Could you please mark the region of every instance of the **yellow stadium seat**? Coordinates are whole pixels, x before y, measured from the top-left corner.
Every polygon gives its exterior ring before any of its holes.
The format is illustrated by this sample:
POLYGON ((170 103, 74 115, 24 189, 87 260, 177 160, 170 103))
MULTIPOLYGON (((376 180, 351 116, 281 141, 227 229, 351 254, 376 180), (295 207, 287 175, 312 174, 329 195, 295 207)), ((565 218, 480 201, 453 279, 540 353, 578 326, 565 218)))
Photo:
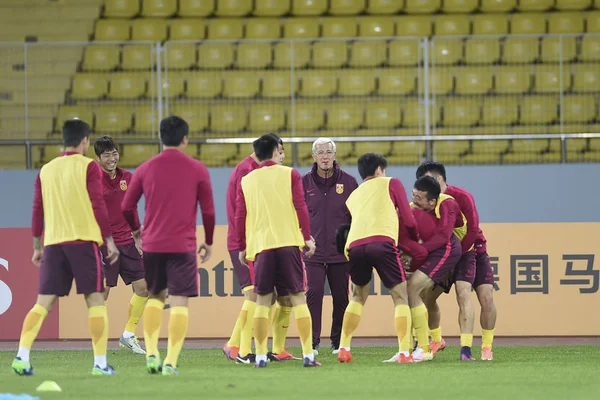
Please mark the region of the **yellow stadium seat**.
POLYGON ((206 36, 206 28, 202 19, 183 18, 179 19, 171 19, 169 27, 169 40, 203 40, 206 36))
POLYGON ((380 154, 384 156, 391 154, 392 148, 392 142, 374 141, 368 142, 355 142, 355 151, 356 155, 361 155, 367 153, 375 153, 380 154))
POLYGON ((589 36, 587 35, 582 38, 581 43, 581 49, 579 59, 584 62, 589 61, 600 61, 600 37, 596 36, 589 36))
POLYGON ((96 41, 122 41, 129 40, 130 36, 130 32, 129 21, 124 20, 110 19, 101 19, 96 22, 95 28, 95 32, 94 37, 96 41))
POLYGON ((401 165, 415 165, 420 163, 424 153, 426 145, 424 141, 397 141, 392 144, 392 153, 386 157, 390 164, 401 165))
POLYGON ((231 98, 246 98, 253 97, 260 93, 260 77, 256 74, 252 72, 247 73, 238 71, 229 71, 224 74, 223 79, 224 85, 223 96, 231 98))
MULTIPOLYGON (((425 110, 424 105, 421 104, 418 99, 409 99, 401 105, 403 110, 403 117, 402 122, 403 126, 412 127, 422 127, 424 130, 425 114, 425 110)), ((434 126, 440 121, 440 112, 441 108, 439 104, 430 106, 430 123, 434 126)))
POLYGON ((291 5, 291 0, 255 0, 254 10, 253 14, 257 16, 268 17, 277 17, 286 14, 290 11, 291 5))
POLYGON ((517 4, 517 0, 481 0, 480 10, 484 13, 506 13, 511 11, 515 8, 517 4))
POLYGON ((403 7, 403 2, 392 0, 368 0, 367 3, 367 7, 366 12, 369 14, 374 14, 381 15, 385 14, 392 15, 397 14, 403 7))
POLYGON ((283 27, 283 34, 284 38, 315 38, 319 37, 319 28, 318 21, 313 18, 300 17, 302 18, 289 18, 284 20, 283 27))
POLYGON ((146 94, 146 80, 144 76, 139 74, 124 73, 110 74, 110 86, 109 97, 113 99, 134 99, 142 97, 146 94))
POLYGON ((467 64, 492 64, 498 62, 500 58, 500 41, 495 38, 486 39, 478 38, 476 39, 470 39, 466 41, 465 50, 465 60, 467 64))
POLYGON ((379 71, 379 77, 378 94, 383 95, 405 95, 414 93, 416 90, 416 85, 418 72, 417 69, 383 69, 379 71))
POLYGON ((152 55, 152 47, 149 45, 127 45, 123 47, 122 54, 122 68, 125 70, 146 70, 151 69, 155 65, 155 61, 152 55))
POLYGON ((178 105, 173 107, 171 111, 173 115, 176 115, 184 119, 188 124, 190 133, 197 133, 205 131, 208 127, 209 123, 208 115, 208 111, 205 107, 196 105, 184 104, 186 105, 178 105))
POLYGON ((294 43, 292 47, 288 42, 280 42, 275 45, 274 52, 274 66, 277 68, 283 68, 288 69, 292 67, 297 68, 303 68, 307 66, 310 60, 310 44, 305 42, 294 43))
MULTIPOLYGON (((589 149, 592 151, 600 151, 600 138, 590 138, 589 143, 589 149)), ((597 133, 600 132, 596 128, 597 133)))
MULTIPOLYGON (((234 144, 201 144, 199 151, 199 159, 205 164, 210 167, 222 167, 228 164, 231 160, 237 160, 238 145, 234 144)), ((243 158, 247 155, 244 153, 243 158)))
POLYGON ((104 18, 124 18, 129 19, 134 17, 139 14, 140 8, 140 4, 139 0, 106 0, 104 7, 104 18))
POLYGON ((533 125, 548 124, 556 121, 558 113, 557 112, 557 99, 552 96, 527 96, 522 99, 520 107, 521 109, 521 124, 528 125, 533 125))
POLYGON ((270 43, 256 43, 250 42, 248 43, 240 43, 237 48, 236 67, 244 69, 262 69, 271 65, 272 61, 273 51, 270 43))
POLYGON ((554 6, 555 0, 519 0, 519 3, 517 9, 521 11, 546 11, 554 6))
POLYGON ((187 85, 186 96, 193 98, 212 98, 221 95, 223 88, 222 76, 220 71, 216 72, 193 73, 187 76, 187 85))
POLYGON ((159 148, 158 144, 125 144, 121 146, 120 159, 119 165, 124 168, 133 168, 137 167, 141 164, 159 153, 159 148))
MULTIPOLYGON (((357 22, 355 18, 347 17, 330 17, 326 18, 322 18, 321 22, 322 30, 322 37, 332 37, 349 38, 353 37, 358 36, 358 29, 357 22)), ((314 31, 318 33, 318 28, 314 31)))
POLYGON ((409 14, 432 14, 438 11, 441 7, 441 0, 405 0, 405 7, 404 11, 409 14))
POLYGON ((428 16, 402 16, 396 18, 396 36, 407 36, 416 37, 425 36, 429 36, 433 33, 431 18, 428 16))
POLYGON ((516 13, 512 15, 511 24, 511 34, 541 34, 546 33, 546 19, 544 14, 540 13, 535 13, 516 13))
POLYGON ((323 105, 313 102, 297 102, 294 111, 290 110, 290 125, 291 127, 292 113, 295 118, 295 124, 296 130, 316 130, 322 128, 324 125, 324 110, 323 105))
POLYGON ((339 78, 339 94, 343 96, 367 96, 375 92, 375 78, 373 70, 352 69, 340 70, 338 74, 339 78))
POLYGON ((569 139, 565 141, 565 144, 568 152, 580 152, 584 151, 588 149, 588 139, 569 139))
POLYGON ((219 17, 241 17, 250 14, 253 8, 253 0, 218 0, 216 3, 215 15, 219 17))
POLYGON ((210 15, 214 12, 215 6, 215 0, 179 0, 179 4, 178 15, 182 17, 206 17, 210 15))
POLYGON ((463 46, 462 41, 454 39, 436 39, 431 40, 432 46, 432 60, 434 64, 445 65, 455 64, 463 60, 463 46))
POLYGON ((468 15, 440 15, 435 18, 434 22, 435 28, 435 35, 440 36, 451 36, 470 35, 470 21, 468 15))
MULTIPOLYGON (((589 33, 599 33, 600 31, 600 12, 598 11, 591 11, 587 13, 586 14, 586 32, 589 33)), ((596 3, 600 5, 600 2, 596 3)), ((600 8, 600 7, 596 7, 596 8, 600 8)))
POLYGON ((84 71, 107 71, 115 69, 119 64, 119 49, 117 46, 105 45, 96 46, 92 45, 85 48, 83 66, 84 71))
POLYGON ((380 36, 385 37, 390 37, 394 36, 395 32, 394 25, 394 21, 392 17, 384 16, 380 16, 378 17, 364 17, 360 18, 358 22, 358 26, 359 36, 366 37, 376 37, 380 36))
POLYGON ((362 13, 365 8, 366 4, 366 0, 330 0, 329 11, 330 15, 354 15, 362 13))
POLYGON ((488 34, 499 35, 503 35, 508 33, 508 19, 504 15, 500 14, 477 14, 473 16, 473 35, 484 35, 488 34))
POLYGON ((535 70, 534 75, 535 86, 534 87, 536 92, 545 93, 567 91, 571 88, 571 75, 569 70, 563 70, 562 82, 561 80, 560 67, 558 66, 540 66, 535 70))
POLYGON ((126 109, 117 107, 100 107, 95 110, 96 118, 95 131, 101 134, 117 134, 126 132, 130 130, 132 126, 132 116, 130 111, 126 109))
POLYGON ((26 146, 14 145, 0 145, 0 170, 5 169, 26 169, 26 146))
POLYGON ((284 128, 286 123, 285 116, 285 112, 283 106, 280 104, 253 104, 249 113, 249 122, 248 129, 253 132, 261 133, 268 132, 275 132, 284 128))
POLYGON ((576 12, 559 12, 555 13, 550 13, 548 17, 548 32, 555 34, 582 33, 584 33, 584 23, 583 14, 576 12))
POLYGON ((158 118, 158 111, 150 106, 142 106, 137 108, 134 112, 134 118, 133 131, 137 134, 150 134, 158 132, 159 123, 158 118))
POLYGON ((573 66, 573 89, 577 92, 596 92, 600 91, 600 71, 597 64, 577 64, 573 66))
POLYGON ((239 39, 243 38, 243 29, 242 20, 237 18, 216 18, 208 20, 208 39, 212 40, 231 39, 239 39))
POLYGON ((503 52, 503 61, 506 63, 520 63, 525 64, 532 63, 538 59, 539 55, 539 42, 537 38, 521 37, 509 37, 504 41, 503 52))
POLYGON ((30 139, 46 139, 49 134, 53 131, 53 118, 49 117, 28 117, 27 119, 23 118, 0 119, 0 138, 5 139, 23 139, 27 136, 30 139))
POLYGON ((156 19, 147 18, 143 19, 137 19, 132 21, 132 41, 164 41, 167 37, 167 29, 166 20, 162 19, 156 19))
POLYGON ((163 67, 170 69, 188 69, 196 64, 196 49, 194 44, 188 43, 168 43, 166 46, 165 57, 163 57, 163 67))
POLYGON ((449 98, 444 104, 443 110, 444 114, 444 126, 459 126, 461 127, 472 126, 478 123, 480 119, 480 106, 477 100, 469 98, 449 98))
POLYGON ((549 143, 548 139, 513 139, 511 142, 511 148, 512 152, 517 153, 533 153, 538 154, 545 151, 549 148, 549 143))
POLYGON ((174 15, 177 11, 177 0, 142 0, 142 9, 141 14, 143 17, 166 18, 174 15))
POLYGON ((74 76, 73 87, 71 96, 75 99, 79 100, 96 99, 100 98, 106 95, 108 91, 108 82, 103 76, 95 74, 85 74, 81 73, 74 76))
POLYGON ((393 66, 415 66, 421 62, 422 58, 420 48, 420 42, 413 39, 404 40, 400 39, 389 42, 388 49, 388 65, 393 66))
POLYGON ((203 69, 222 69, 230 67, 234 61, 234 48, 232 44, 228 43, 209 43, 200 44, 198 51, 197 66, 203 69))
POLYGON ((361 40, 357 40, 351 44, 350 55, 350 66, 355 67, 375 67, 385 63, 387 56, 386 41, 361 40))
MULTIPOLYGON (((162 96, 166 98, 172 98, 181 96, 184 92, 184 76, 176 72, 170 72, 162 74, 162 96)), ((155 81, 151 79, 150 86, 151 88, 155 86, 155 81)), ((158 93, 156 90, 150 93, 158 93)))
POLYGON ((252 18, 247 21, 245 28, 245 38, 250 39, 272 39, 281 37, 281 24, 279 20, 274 18, 252 18))
POLYGON ((87 123, 92 127, 94 126, 94 117, 91 108, 86 107, 82 106, 61 106, 58 112, 57 121, 57 129, 58 131, 62 129, 62 126, 65 121, 73 119, 79 119, 87 123))
POLYGON ((463 164, 476 164, 480 165, 489 164, 496 164, 499 162, 501 154, 505 153, 508 147, 508 141, 504 140, 484 140, 480 141, 472 141, 472 153, 466 154, 462 159, 463 164))
POLYGON ((244 107, 232 104, 225 105, 216 105, 211 108, 211 122, 210 127, 212 131, 222 133, 235 133, 244 130, 247 125, 247 111, 244 107))
POLYGON ((292 14, 298 16, 317 16, 325 13, 328 9, 328 0, 292 0, 292 14))
POLYGON ((542 62, 549 63, 565 62, 569 62, 575 59, 577 55, 576 37, 554 37, 546 37, 542 38, 541 49, 541 58, 542 62))
POLYGON ((457 94, 463 94, 467 95, 472 94, 485 94, 491 91, 492 87, 492 75, 490 71, 485 69, 471 68, 462 68, 457 70, 455 74, 456 84, 455 90, 457 94))
POLYGON ((475 11, 478 7, 479 0, 444 0, 442 10, 442 12, 447 13, 471 13, 475 11))
POLYGON ((590 95, 580 96, 575 96, 571 95, 563 97, 563 119, 564 123, 588 123, 594 121, 597 115, 596 104, 594 97, 590 95))
POLYGON ((300 81, 301 79, 299 94, 306 97, 327 97, 337 93, 338 85, 337 76, 327 71, 320 73, 317 71, 303 71, 300 75, 300 81))
POLYGON ((514 67, 503 67, 495 70, 494 74, 495 78, 495 92, 504 94, 519 93, 523 93, 529 91, 531 87, 531 74, 528 68, 514 67))
POLYGON ((286 71, 282 72, 278 71, 266 71, 262 80, 262 94, 264 97, 275 98, 290 98, 297 90, 297 82, 294 86, 293 92, 291 85, 291 74, 286 71))
POLYGON ((435 159, 441 162, 451 164, 455 163, 460 160, 462 156, 466 155, 469 150, 470 142, 462 140, 460 141, 438 140, 433 143, 433 150, 435 155, 435 159))
POLYGON ((353 102, 332 102, 327 107, 327 125, 328 129, 356 129, 363 125, 364 121, 364 115, 362 107, 360 105, 353 102))
POLYGON ((556 0, 556 8, 561 11, 574 10, 584 10, 590 8, 592 5, 592 0, 556 0))
POLYGON ((373 102, 369 101, 366 106, 365 115, 365 123, 368 128, 393 128, 402 124, 402 116, 400 104, 396 101, 377 101, 373 102))
POLYGON ((322 41, 314 43, 312 50, 312 66, 318 68, 338 68, 348 63, 348 47, 346 41, 322 41))
POLYGON ((518 103, 516 99, 511 97, 487 97, 483 100, 482 109, 482 124, 487 126, 504 125, 510 125, 516 123, 519 117, 518 112, 518 103))

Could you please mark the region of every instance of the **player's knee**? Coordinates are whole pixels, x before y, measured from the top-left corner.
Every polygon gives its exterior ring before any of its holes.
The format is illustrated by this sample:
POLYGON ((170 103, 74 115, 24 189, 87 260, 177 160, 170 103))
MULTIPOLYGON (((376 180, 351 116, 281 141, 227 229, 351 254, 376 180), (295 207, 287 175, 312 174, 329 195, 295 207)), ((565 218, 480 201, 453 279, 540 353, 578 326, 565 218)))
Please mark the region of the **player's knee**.
POLYGON ((357 302, 363 305, 365 304, 368 297, 370 288, 369 285, 360 286, 356 285, 355 284, 353 291, 352 297, 352 301, 357 302))
POLYGON ((458 304, 460 308, 470 307, 472 306, 471 295, 471 285, 467 282, 458 281, 456 284, 456 295, 458 304))
POLYGON ((298 293, 293 294, 286 296, 280 296, 277 298, 277 302, 280 306, 287 307, 293 307, 294 305, 294 301, 299 300, 297 301, 301 300, 306 303, 306 298, 304 292, 300 292, 298 293))
POLYGON ((493 288, 489 285, 482 285, 477 288, 477 293, 479 302, 481 306, 482 311, 491 311, 494 309, 493 288), (490 286, 490 288, 482 288, 482 286, 490 286))
POLYGON ((407 286, 406 282, 401 284, 397 285, 390 289, 390 293, 394 302, 395 305, 400 305, 407 304, 408 302, 408 295, 407 286))

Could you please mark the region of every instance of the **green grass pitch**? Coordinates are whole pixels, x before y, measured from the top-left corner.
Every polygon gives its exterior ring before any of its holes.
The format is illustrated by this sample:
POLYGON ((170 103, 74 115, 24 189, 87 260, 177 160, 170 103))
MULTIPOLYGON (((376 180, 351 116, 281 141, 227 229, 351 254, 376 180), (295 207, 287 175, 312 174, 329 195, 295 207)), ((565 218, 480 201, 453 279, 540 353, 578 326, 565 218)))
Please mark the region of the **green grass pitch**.
MULTIPOLYGON (((318 358, 324 365, 320 368, 303 368, 300 361, 270 363, 267 369, 257 369, 227 361, 219 349, 184 350, 180 358, 179 375, 174 377, 148 375, 145 369, 144 357, 122 350, 109 351, 109 362, 116 368, 118 376, 91 376, 92 351, 32 351, 32 362, 36 375, 32 377, 18 377, 9 369, 15 351, 0 351, 0 393, 26 393, 38 396, 42 399, 103 399, 242 399, 386 399, 402 398, 419 399, 501 399, 505 400, 526 399, 597 399, 600 392, 600 352, 598 346, 504 347, 494 347, 495 361, 460 362, 458 347, 448 347, 431 362, 402 365, 381 362, 393 355, 395 349, 387 347, 357 347, 353 349, 354 363, 342 364, 324 348, 318 358), (36 392, 36 387, 45 380, 57 381, 63 391, 58 393, 36 392)), ((290 348, 294 354, 301 354, 300 348, 290 348)), ((473 355, 479 356, 480 348, 473 348, 473 355)))

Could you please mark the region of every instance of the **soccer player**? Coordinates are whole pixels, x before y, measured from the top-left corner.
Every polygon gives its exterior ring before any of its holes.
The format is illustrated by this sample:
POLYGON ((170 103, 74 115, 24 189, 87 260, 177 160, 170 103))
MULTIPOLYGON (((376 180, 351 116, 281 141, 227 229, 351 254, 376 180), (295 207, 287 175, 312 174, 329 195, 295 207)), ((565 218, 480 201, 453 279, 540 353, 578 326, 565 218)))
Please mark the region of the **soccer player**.
POLYGON ((160 124, 160 135, 164 148, 162 152, 143 163, 138 167, 123 200, 122 207, 124 216, 133 232, 141 228, 135 217, 138 201, 143 194, 145 198, 145 224, 142 234, 144 250, 143 260, 147 285, 150 295, 144 311, 144 338, 146 346, 146 367, 150 374, 177 375, 177 363, 188 329, 188 298, 198 296, 198 279, 196 245, 196 219, 199 202, 201 208, 205 237, 205 241, 198 246, 198 252, 203 263, 209 260, 212 253, 213 236, 215 224, 215 213, 210 175, 206 166, 183 152, 188 143, 189 125, 183 120, 175 115, 162 120, 160 124), (168 332, 168 348, 167 355, 162 366, 158 349, 158 342, 166 292, 167 288, 171 305, 168 332))
POLYGON ((93 375, 111 375, 117 373, 107 362, 108 320, 104 297, 102 262, 99 248, 105 241, 107 248, 107 262, 116 263, 119 253, 112 237, 105 203, 102 194, 102 174, 99 164, 84 155, 89 147, 90 126, 81 120, 67 120, 62 127, 64 153, 42 167, 36 179, 32 218, 33 250, 32 262, 40 268, 38 297, 36 303, 26 316, 22 328, 18 353, 12 364, 12 369, 19 375, 33 375, 33 369, 30 363, 30 350, 48 313, 52 308, 58 297, 67 296, 75 279, 78 294, 83 294, 88 308, 89 322, 94 358, 93 375), (44 233, 44 245, 42 250, 42 233, 44 233))
POLYGON ((275 287, 282 287, 288 294, 293 306, 297 326, 302 346, 304 367, 320 366, 313 356, 310 313, 306 304, 305 289, 305 272, 301 251, 305 245, 308 249, 305 256, 309 258, 315 253, 315 244, 311 237, 308 210, 305 202, 301 176, 296 170, 278 164, 279 157, 278 142, 274 136, 267 133, 253 142, 254 152, 260 163, 259 167, 242 178, 236 201, 236 229, 241 263, 249 266, 254 282, 254 290, 257 294, 257 302, 253 325, 256 350, 255 366, 261 368, 267 367, 267 342, 269 323, 269 308, 275 287))
MULTIPOLYGON (((105 136, 96 140, 94 144, 94 150, 103 172, 103 185, 102 189, 108 212, 112 235, 120 253, 120 259, 114 265, 105 265, 106 286, 105 299, 108 299, 111 287, 116 287, 119 274, 126 285, 132 285, 134 292, 129 304, 128 319, 123 333, 119 341, 121 347, 127 348, 138 354, 146 354, 135 335, 137 325, 142 316, 148 297, 145 275, 142 259, 141 234, 140 230, 132 232, 121 211, 121 203, 131 181, 132 175, 129 171, 118 168, 119 156, 118 146, 111 137, 105 136)), ((133 216, 139 226, 139 218, 136 211, 133 216)), ((101 251, 106 257, 106 248, 102 247, 101 251)))
MULTIPOLYGON (((487 250, 485 237, 479 226, 479 217, 472 194, 459 187, 447 185, 445 167, 442 163, 428 161, 419 166, 416 173, 417 177, 428 175, 437 180, 440 185, 442 193, 452 196, 457 202, 467 221, 467 232, 461 243, 463 252, 467 251, 474 246, 475 256, 475 271, 474 275, 459 277, 474 286, 481 307, 480 322, 482 329, 482 341, 481 360, 493 360, 492 346, 496 319, 496 309, 493 297, 494 276, 487 250)), ((434 313, 430 312, 430 318, 434 318, 433 325, 439 327, 431 331, 433 341, 441 348, 446 346, 441 334, 439 309, 436 303, 434 313)), ((470 296, 471 289, 468 284, 463 284, 464 294, 470 296)), ((471 335, 466 337, 464 345, 472 346, 472 327, 471 335)), ((456 288, 458 294, 459 284, 456 288)))
POLYGON ((308 282, 307 301, 313 324, 313 347, 317 355, 320 343, 323 297, 326 276, 331 291, 333 302, 332 324, 330 337, 333 354, 338 354, 343 316, 349 301, 348 296, 350 265, 343 254, 337 253, 335 238, 337 226, 350 223, 350 215, 346 207, 345 203, 349 196, 358 186, 355 178, 342 170, 335 159, 336 151, 336 145, 330 138, 319 138, 312 144, 312 156, 315 161, 311 170, 303 178, 303 185, 305 193, 305 198, 311 218, 310 222, 313 236, 319 245, 314 256, 305 262, 308 282))
POLYGON ((346 204, 352 219, 345 246, 346 257, 351 263, 350 277, 354 285, 352 297, 344 313, 338 361, 343 363, 352 362, 351 347, 351 338, 359 323, 364 305, 369 295, 369 285, 374 267, 386 288, 388 288, 395 306, 395 327, 399 344, 398 363, 412 363, 411 351, 411 313, 408 303, 406 278, 397 247, 400 225, 404 224, 409 235, 413 240, 418 241, 418 235, 415 221, 409 206, 404 187, 398 179, 386 177, 387 161, 382 155, 367 153, 358 158, 358 169, 363 182, 349 197, 346 204))

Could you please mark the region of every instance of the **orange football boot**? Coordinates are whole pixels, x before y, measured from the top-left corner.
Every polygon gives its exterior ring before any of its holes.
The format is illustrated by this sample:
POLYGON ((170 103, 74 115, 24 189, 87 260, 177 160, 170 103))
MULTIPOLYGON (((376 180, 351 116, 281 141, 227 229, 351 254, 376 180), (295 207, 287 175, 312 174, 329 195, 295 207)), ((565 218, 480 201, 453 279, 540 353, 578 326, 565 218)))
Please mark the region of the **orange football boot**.
POLYGON ((351 352, 345 349, 341 348, 338 354, 338 361, 341 363, 351 363, 352 361, 352 357, 351 352))

